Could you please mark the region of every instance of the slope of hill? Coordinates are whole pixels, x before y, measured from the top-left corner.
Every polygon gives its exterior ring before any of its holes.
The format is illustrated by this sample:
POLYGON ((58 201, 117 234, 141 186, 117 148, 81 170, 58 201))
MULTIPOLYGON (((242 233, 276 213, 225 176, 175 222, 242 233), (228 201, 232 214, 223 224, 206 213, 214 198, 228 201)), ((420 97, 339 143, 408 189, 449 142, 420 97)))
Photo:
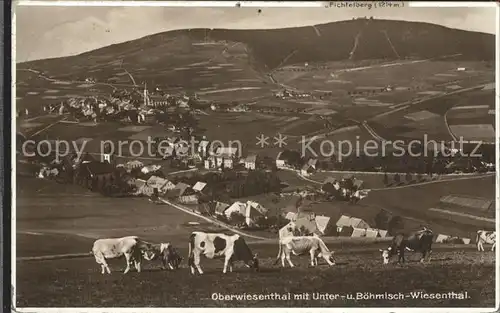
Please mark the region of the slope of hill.
POLYGON ((461 60, 495 60, 495 42, 494 35, 453 29, 426 23, 387 20, 358 19, 305 27, 267 30, 253 30, 197 29, 169 31, 114 45, 70 57, 34 61, 18 64, 18 68, 36 69, 54 78, 77 80, 91 76, 110 83, 131 83, 130 76, 124 71, 124 67, 135 76, 135 81, 152 80, 156 83, 184 87, 215 89, 220 82, 231 82, 235 83, 245 81, 258 86, 269 82, 262 73, 281 66, 303 62, 320 62, 346 60, 384 59, 388 60, 410 58, 425 59, 457 54, 461 60))

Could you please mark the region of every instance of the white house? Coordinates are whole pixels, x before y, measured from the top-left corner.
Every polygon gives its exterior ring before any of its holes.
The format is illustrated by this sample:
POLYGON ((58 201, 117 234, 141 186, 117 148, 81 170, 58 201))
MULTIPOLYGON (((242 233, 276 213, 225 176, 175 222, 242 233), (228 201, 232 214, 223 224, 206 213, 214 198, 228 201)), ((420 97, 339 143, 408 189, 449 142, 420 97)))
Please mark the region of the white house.
POLYGON ((229 158, 224 158, 223 160, 223 164, 224 168, 233 168, 233 159, 229 158))
POLYGON ((301 175, 304 176, 308 176, 312 173, 314 172, 314 167, 309 164, 304 164, 304 165, 301 169, 301 175))
POLYGON ((208 152, 209 142, 208 140, 201 140, 198 146, 198 150, 197 152, 202 156, 207 156, 208 152))
POLYGON ((286 167, 285 162, 285 160, 281 158, 282 152, 281 152, 277 155, 276 160, 276 166, 278 169, 282 169, 286 167))
POLYGON ((236 201, 225 210, 224 213, 228 219, 229 219, 232 213, 235 212, 245 215, 246 213, 246 204, 242 202, 236 201))
POLYGON ((207 183, 198 181, 193 187, 193 189, 195 192, 199 192, 204 191, 202 190, 206 187, 207 183))
POLYGON ((257 155, 253 154, 251 155, 250 155, 246 158, 244 164, 245 162, 245 168, 249 170, 255 170, 256 166, 256 163, 257 155))

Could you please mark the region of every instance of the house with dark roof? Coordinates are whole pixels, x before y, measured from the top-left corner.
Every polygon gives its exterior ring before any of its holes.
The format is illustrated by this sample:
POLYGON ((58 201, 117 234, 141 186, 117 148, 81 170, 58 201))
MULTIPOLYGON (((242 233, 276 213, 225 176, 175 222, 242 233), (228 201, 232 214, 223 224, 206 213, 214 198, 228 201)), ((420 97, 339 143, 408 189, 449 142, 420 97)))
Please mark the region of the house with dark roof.
POLYGON ((89 161, 84 161, 79 165, 76 173, 77 177, 77 183, 86 187, 92 190, 100 190, 107 185, 112 183, 114 176, 115 168, 107 162, 89 161))

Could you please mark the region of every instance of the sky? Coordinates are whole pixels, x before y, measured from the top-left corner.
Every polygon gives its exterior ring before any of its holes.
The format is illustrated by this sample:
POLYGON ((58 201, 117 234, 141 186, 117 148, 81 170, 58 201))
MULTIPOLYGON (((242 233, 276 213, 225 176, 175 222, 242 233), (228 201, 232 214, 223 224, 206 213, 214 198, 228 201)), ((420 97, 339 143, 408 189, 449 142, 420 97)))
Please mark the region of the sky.
POLYGON ((152 34, 177 29, 202 28, 253 29, 279 28, 312 25, 350 19, 354 17, 371 16, 375 18, 427 22, 454 28, 496 34, 496 8, 410 8, 406 2, 403 8, 335 8, 261 8, 260 14, 257 8, 209 8, 193 7, 189 8, 171 7, 66 7, 19 6, 15 8, 16 22, 16 62, 74 55, 106 46, 143 37, 152 34))

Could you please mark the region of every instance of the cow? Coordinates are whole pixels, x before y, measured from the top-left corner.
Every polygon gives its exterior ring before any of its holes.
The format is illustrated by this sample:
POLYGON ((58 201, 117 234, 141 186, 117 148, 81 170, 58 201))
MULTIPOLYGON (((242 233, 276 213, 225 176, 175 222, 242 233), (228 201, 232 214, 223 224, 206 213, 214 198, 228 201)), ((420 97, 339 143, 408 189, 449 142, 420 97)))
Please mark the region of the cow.
POLYGON ((432 245, 434 237, 433 232, 429 229, 425 228, 407 236, 401 233, 394 236, 391 245, 388 249, 382 249, 378 250, 382 253, 383 264, 388 264, 391 257, 397 252, 398 258, 398 263, 405 262, 404 254, 406 249, 407 251, 420 252, 422 255, 420 261, 423 263, 426 256, 428 256, 428 262, 430 262, 432 250, 432 245))
POLYGON ((141 240, 136 236, 129 236, 120 238, 99 239, 95 241, 91 252, 94 256, 97 264, 101 265, 101 273, 104 274, 106 270, 109 275, 111 271, 105 259, 118 258, 125 255, 126 263, 126 268, 123 274, 127 274, 130 270, 131 263, 134 263, 136 269, 139 273, 141 270, 141 261, 142 257, 145 253, 145 251, 141 250, 139 246, 141 240))
POLYGON ((167 266, 171 270, 178 269, 183 259, 178 252, 171 243, 163 243, 155 244, 143 241, 141 241, 138 245, 141 251, 143 251, 143 255, 146 260, 151 261, 159 259, 161 260, 163 269, 167 269, 167 266))
POLYGON ((197 269, 200 275, 204 273, 203 272, 200 266, 200 259, 202 254, 209 259, 224 258, 224 264, 223 273, 226 274, 228 266, 231 273, 232 271, 234 261, 243 261, 247 267, 255 269, 257 272, 259 269, 259 263, 257 258, 257 254, 253 254, 243 238, 237 234, 229 235, 221 233, 208 233, 196 231, 190 235, 188 249, 189 247, 188 264, 191 270, 191 274, 195 274, 195 269, 197 269))
POLYGON ((311 259, 311 266, 317 266, 317 258, 322 257, 331 266, 336 264, 333 258, 333 252, 330 252, 323 240, 317 236, 287 236, 279 239, 279 251, 276 260, 274 264, 277 264, 281 256, 282 267, 285 267, 285 257, 292 268, 294 266, 290 259, 290 251, 295 255, 301 255, 309 252, 311 259))
POLYGON ((478 251, 484 251, 483 243, 484 244, 492 244, 491 251, 494 251, 496 244, 496 232, 492 231, 478 230, 477 232, 476 239, 476 243, 478 251))

